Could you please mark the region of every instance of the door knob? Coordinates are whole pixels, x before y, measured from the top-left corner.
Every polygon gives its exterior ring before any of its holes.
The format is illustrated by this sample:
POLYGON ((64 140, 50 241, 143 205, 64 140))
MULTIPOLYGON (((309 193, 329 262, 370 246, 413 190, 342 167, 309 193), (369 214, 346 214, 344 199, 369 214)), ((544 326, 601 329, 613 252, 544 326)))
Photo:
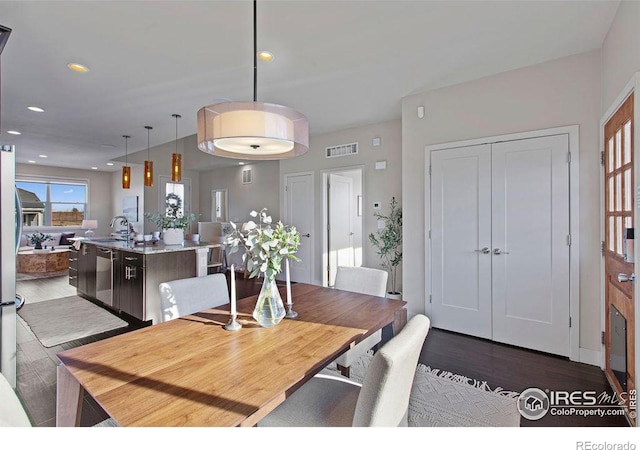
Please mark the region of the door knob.
POLYGON ((490 249, 488 247, 484 247, 484 248, 477 250, 475 250, 475 252, 479 252, 484 254, 488 254, 490 253, 490 249))
POLYGON ((630 275, 625 274, 623 273, 619 273, 617 276, 618 282, 634 282, 635 280, 635 274, 633 273, 630 275))
POLYGON ((505 252, 500 250, 499 248, 495 248, 493 251, 493 254, 496 255, 505 254, 509 254, 509 252, 505 252))

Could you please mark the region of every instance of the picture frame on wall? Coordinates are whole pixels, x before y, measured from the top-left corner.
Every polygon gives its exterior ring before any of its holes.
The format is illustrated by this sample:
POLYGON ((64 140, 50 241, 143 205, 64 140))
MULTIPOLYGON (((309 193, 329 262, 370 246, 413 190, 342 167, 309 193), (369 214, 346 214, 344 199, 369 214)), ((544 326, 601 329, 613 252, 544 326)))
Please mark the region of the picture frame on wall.
POLYGON ((129 222, 138 222, 138 196, 127 196, 123 198, 123 207, 122 214, 127 218, 129 222))

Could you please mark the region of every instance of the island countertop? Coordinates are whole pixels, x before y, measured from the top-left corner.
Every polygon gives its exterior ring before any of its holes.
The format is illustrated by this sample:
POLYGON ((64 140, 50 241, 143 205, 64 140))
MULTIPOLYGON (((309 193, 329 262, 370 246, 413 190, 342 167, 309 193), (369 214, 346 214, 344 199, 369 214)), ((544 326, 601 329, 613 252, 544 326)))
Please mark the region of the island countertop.
POLYGON ((85 244, 98 246, 113 249, 124 250, 141 254, 148 255, 171 252, 184 251, 194 251, 199 249, 218 248, 221 244, 213 242, 201 242, 197 243, 185 240, 181 245, 166 245, 161 241, 153 242, 137 243, 133 241, 126 242, 126 241, 105 237, 95 237, 93 238, 73 238, 68 240, 79 241, 85 244))

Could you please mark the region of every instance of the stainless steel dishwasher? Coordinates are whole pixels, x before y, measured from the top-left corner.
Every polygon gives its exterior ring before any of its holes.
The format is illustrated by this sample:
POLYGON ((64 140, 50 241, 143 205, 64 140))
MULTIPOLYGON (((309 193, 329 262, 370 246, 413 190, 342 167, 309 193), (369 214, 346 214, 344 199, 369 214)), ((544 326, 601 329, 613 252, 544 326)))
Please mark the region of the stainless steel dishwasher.
POLYGON ((113 265, 113 253, 111 249, 103 247, 97 247, 96 276, 96 298, 107 306, 113 307, 113 279, 112 275, 113 265))

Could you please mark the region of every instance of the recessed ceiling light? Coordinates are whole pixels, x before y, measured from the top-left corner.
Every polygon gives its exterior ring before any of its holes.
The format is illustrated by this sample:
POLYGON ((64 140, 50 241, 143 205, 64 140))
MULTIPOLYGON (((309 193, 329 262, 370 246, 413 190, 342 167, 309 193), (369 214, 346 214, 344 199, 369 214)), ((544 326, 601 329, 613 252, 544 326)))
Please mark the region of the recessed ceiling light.
POLYGON ((27 109, 34 112, 44 112, 44 109, 40 107, 36 106, 28 106, 27 109))
POLYGON ((40 154, 39 157, 42 158, 46 158, 49 156, 42 154, 40 154))
POLYGON ((274 55, 270 52, 266 51, 261 51, 259 52, 258 53, 258 58, 263 61, 270 62, 274 59, 274 55))
POLYGON ((7 132, 8 134, 17 135, 21 135, 21 132, 13 130, 8 130, 7 132))
POLYGON ((99 168, 95 167, 91 167, 92 170, 96 170, 99 168))
POLYGON ((243 162, 239 162, 238 164, 240 165, 244 165, 247 163, 243 162))
POLYGON ((28 160, 28 163, 36 163, 36 161, 32 160, 28 160))
POLYGON ((89 68, 81 64, 77 63, 68 63, 67 66, 72 70, 80 73, 84 73, 89 72, 89 68))
POLYGON ((105 164, 108 166, 112 166, 115 164, 113 163, 109 162, 105 164))

